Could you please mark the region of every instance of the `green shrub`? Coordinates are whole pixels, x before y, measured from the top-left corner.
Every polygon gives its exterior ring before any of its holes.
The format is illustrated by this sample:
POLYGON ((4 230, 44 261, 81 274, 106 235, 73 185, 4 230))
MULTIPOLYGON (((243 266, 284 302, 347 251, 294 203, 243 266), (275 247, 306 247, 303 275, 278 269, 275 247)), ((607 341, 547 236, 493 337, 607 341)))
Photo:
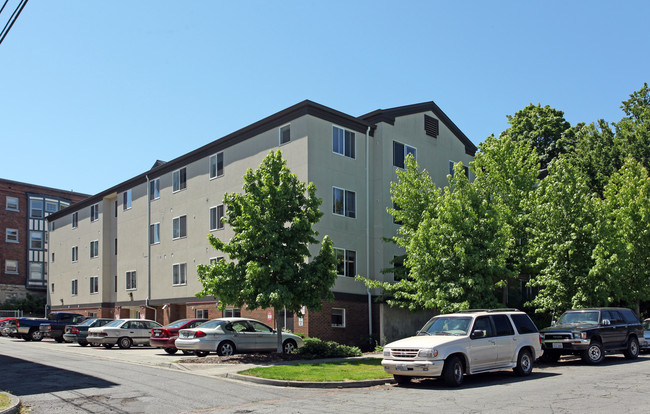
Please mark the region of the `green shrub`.
POLYGON ((305 345, 297 350, 296 353, 307 359, 329 358, 348 357, 362 356, 361 350, 357 347, 344 345, 331 341, 326 342, 316 338, 307 338, 304 340, 305 345))

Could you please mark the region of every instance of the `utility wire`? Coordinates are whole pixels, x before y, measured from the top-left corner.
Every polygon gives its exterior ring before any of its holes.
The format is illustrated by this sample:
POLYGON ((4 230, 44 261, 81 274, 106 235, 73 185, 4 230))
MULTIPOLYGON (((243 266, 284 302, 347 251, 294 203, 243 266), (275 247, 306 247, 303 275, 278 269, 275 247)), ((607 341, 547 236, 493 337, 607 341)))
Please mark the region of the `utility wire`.
MULTIPOLYGON (((24 8, 28 1, 29 0, 21 0, 5 25, 3 29, 0 33, 0 45, 1 45, 16 20, 24 8)), ((3 10, 6 5, 8 0, 7 0, 2 7, 3 10)), ((0 12, 2 11, 0 8, 0 12)))

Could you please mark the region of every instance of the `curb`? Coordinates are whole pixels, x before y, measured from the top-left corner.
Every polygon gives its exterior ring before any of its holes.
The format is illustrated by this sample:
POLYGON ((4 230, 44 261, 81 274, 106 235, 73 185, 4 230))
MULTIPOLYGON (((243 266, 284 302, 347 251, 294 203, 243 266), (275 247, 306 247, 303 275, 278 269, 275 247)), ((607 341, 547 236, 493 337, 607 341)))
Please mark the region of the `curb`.
POLYGON ((324 382, 302 381, 294 381, 269 379, 233 373, 230 373, 223 375, 227 378, 267 385, 288 387, 307 388, 358 388, 375 386, 380 385, 391 384, 395 382, 393 378, 389 378, 373 380, 347 381, 332 381, 324 382))
POLYGON ((11 394, 4 392, 0 392, 0 394, 7 395, 10 399, 10 404, 7 408, 0 410, 0 414, 15 414, 19 413, 20 409, 20 399, 17 397, 11 394))

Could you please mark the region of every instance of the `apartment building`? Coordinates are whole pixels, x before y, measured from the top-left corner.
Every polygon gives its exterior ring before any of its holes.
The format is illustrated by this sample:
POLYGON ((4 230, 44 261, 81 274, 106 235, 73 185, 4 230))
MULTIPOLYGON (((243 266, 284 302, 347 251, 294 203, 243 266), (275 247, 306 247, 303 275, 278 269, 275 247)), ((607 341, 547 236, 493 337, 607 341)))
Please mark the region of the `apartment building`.
POLYGON ((48 244, 48 234, 45 220, 47 216, 87 197, 89 195, 3 179, 0 179, 0 203, 0 227, 5 235, 0 241, 0 303, 12 298, 24 298, 26 294, 45 295, 48 270, 47 248, 48 244))
MULTIPOLYGON (((335 302, 325 302, 322 311, 305 310, 304 315, 282 314, 286 328, 313 337, 360 345, 371 336, 389 339, 416 330, 421 320, 406 317, 406 312, 389 308, 375 300, 380 293, 353 279, 356 274, 382 280, 392 279, 392 274, 381 273, 400 252, 397 246, 383 240, 394 235, 398 226, 386 210, 392 205, 389 189, 407 154, 413 154, 439 185, 445 185, 452 163, 461 161, 467 166, 477 148, 433 102, 374 111, 358 118, 310 101, 304 101, 168 162, 157 161, 150 170, 49 216, 50 244, 49 298, 52 309, 72 309, 85 314, 106 317, 147 317, 165 323, 184 317, 250 316, 272 325, 275 314, 272 309, 217 309, 217 298, 195 296, 202 288, 197 277, 196 265, 226 258, 208 244, 207 235, 212 234, 223 240, 229 240, 234 234, 221 220, 225 212, 224 193, 241 191, 245 170, 258 166, 270 150, 280 148, 289 167, 301 180, 315 183, 324 215, 315 228, 321 236, 330 235, 340 259, 339 276, 333 288, 335 302)), ((312 253, 317 255, 319 246, 313 245, 312 253)))

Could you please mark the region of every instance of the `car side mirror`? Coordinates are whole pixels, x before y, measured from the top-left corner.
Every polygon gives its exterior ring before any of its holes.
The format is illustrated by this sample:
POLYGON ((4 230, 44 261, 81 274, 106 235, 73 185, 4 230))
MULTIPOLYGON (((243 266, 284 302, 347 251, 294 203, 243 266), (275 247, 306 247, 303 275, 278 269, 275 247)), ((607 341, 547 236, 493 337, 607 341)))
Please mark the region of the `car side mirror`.
POLYGON ((602 325, 607 326, 611 325, 611 321, 608 319, 603 319, 602 321, 602 325))
POLYGON ((486 337, 487 333, 485 330, 477 330, 479 329, 472 331, 471 338, 474 339, 482 338, 486 337))

